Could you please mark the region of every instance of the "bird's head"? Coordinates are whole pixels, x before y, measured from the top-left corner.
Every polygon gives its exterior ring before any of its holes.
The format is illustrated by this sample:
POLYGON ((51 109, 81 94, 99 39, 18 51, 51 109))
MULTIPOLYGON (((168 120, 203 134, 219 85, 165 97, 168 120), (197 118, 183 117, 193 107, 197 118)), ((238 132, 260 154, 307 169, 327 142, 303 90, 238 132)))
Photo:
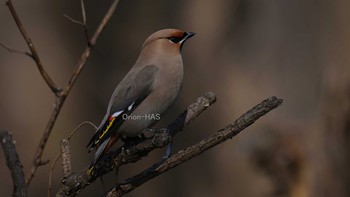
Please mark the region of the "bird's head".
POLYGON ((156 32, 149 36, 146 40, 143 45, 143 49, 144 48, 151 45, 155 47, 156 46, 164 48, 173 49, 180 51, 181 50, 183 45, 186 41, 187 40, 195 35, 195 33, 191 32, 187 32, 177 29, 164 29, 156 32))

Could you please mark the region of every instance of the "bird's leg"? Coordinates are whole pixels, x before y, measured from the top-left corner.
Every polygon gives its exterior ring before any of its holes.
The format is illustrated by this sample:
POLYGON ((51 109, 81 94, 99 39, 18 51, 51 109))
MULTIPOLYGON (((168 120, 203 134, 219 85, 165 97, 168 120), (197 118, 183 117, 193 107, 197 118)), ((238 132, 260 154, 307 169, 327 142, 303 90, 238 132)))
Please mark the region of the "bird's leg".
POLYGON ((172 140, 173 142, 172 137, 169 133, 169 131, 167 128, 163 128, 161 129, 157 129, 155 130, 155 134, 152 140, 153 144, 158 147, 164 147, 167 143, 167 147, 165 153, 164 153, 162 161, 164 161, 169 158, 172 152, 172 146, 173 148, 172 140))
POLYGON ((165 152, 163 156, 163 161, 167 160, 170 156, 172 154, 173 146, 173 140, 171 140, 169 144, 168 144, 165 152))

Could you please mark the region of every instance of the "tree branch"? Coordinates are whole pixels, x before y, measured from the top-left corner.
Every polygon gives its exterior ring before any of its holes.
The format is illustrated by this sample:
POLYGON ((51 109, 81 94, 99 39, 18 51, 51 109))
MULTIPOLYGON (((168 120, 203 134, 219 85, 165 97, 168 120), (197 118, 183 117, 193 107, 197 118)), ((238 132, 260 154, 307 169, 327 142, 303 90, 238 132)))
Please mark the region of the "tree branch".
POLYGON ((84 50, 68 82, 63 91, 56 95, 55 107, 51 115, 50 119, 42 136, 35 154, 34 155, 33 163, 31 168, 27 175, 26 179, 27 185, 29 185, 36 172, 37 168, 42 164, 42 155, 46 146, 47 141, 51 133, 53 127, 59 114, 64 103, 66 98, 70 92, 77 79, 85 65, 90 55, 90 53, 102 31, 110 19, 117 7, 119 0, 114 0, 111 5, 94 34, 87 46, 84 50))
POLYGON ((95 169, 95 173, 91 175, 87 175, 87 168, 77 173, 72 173, 69 177, 64 177, 61 183, 59 190, 56 195, 58 197, 70 196, 74 196, 87 186, 97 179, 99 177, 107 173, 112 170, 115 166, 117 161, 118 165, 116 166, 124 165, 131 162, 135 162, 139 160, 148 154, 148 153, 157 148, 161 148, 167 145, 171 140, 171 136, 173 136, 183 129, 187 125, 198 116, 202 112, 208 108, 212 104, 216 101, 215 93, 208 92, 204 96, 200 97, 193 103, 172 123, 165 130, 170 132, 161 132, 165 129, 158 129, 159 132, 152 137, 146 139, 136 144, 132 145, 128 147, 123 147, 115 152, 112 152, 107 155, 100 162, 96 164, 95 169), (123 157, 118 157, 120 156, 119 152, 122 152, 123 157))
POLYGON ((88 33, 86 18, 86 16, 85 5, 84 0, 80 0, 81 11, 82 17, 82 21, 76 20, 71 17, 67 15, 62 15, 72 22, 80 25, 83 27, 86 41, 87 41, 87 45, 89 46, 90 45, 90 41, 88 33))
POLYGON ((30 55, 32 58, 36 63, 40 73, 45 81, 52 91, 53 92, 57 95, 60 91, 60 90, 48 74, 44 68, 38 54, 34 45, 31 39, 27 33, 16 12, 11 0, 7 0, 6 4, 8 7, 17 25, 17 26, 26 42, 31 52, 31 55, 30 55))
POLYGON ((0 46, 7 50, 8 52, 12 53, 16 53, 27 56, 31 58, 33 58, 31 54, 32 53, 26 52, 25 52, 14 49, 11 48, 6 46, 5 44, 1 43, 0 42, 0 46))
POLYGON ((71 17, 65 14, 62 16, 66 18, 73 23, 75 23, 79 25, 83 25, 82 26, 84 25, 83 22, 82 22, 78 20, 74 19, 71 17))
POLYGON ((12 136, 9 132, 5 131, 0 131, 0 142, 2 146, 6 160, 7 165, 9 169, 11 172, 14 189, 13 192, 13 196, 16 197, 26 197, 27 195, 27 187, 25 183, 24 175, 23 171, 23 167, 20 161, 12 136))
MULTIPOLYGON (((91 175, 87 175, 87 168, 77 173, 73 173, 71 176, 63 178, 58 193, 55 195, 59 197, 68 196, 74 196, 91 183, 98 177, 112 170, 115 166, 116 161, 123 162, 117 166, 124 165, 131 162, 136 162, 153 150, 159 148, 166 146, 170 142, 172 137, 180 131, 191 121, 215 101, 215 95, 212 93, 207 93, 205 96, 198 98, 196 102, 190 105, 174 122, 164 129, 158 129, 155 135, 129 147, 124 147, 105 156, 101 162, 97 163, 95 167, 95 173, 91 175), (123 151, 123 159, 119 161, 119 154, 122 149, 123 151)), ((215 146, 231 138, 263 116, 273 109, 279 106, 282 102, 282 100, 275 97, 272 97, 265 100, 244 114, 233 123, 222 129, 212 136, 202 141, 197 144, 180 151, 165 161, 154 165, 141 173, 126 180, 122 183, 120 183, 108 193, 108 196, 120 196, 133 190, 147 181, 165 172, 215 146)))
POLYGON ((87 41, 88 47, 90 43, 89 40, 89 36, 87 27, 87 23, 86 20, 87 22, 86 16, 85 5, 84 0, 79 1, 81 2, 81 6, 82 18, 83 21, 82 22, 84 30, 85 36, 85 37, 87 41))
POLYGON ((92 38, 90 40, 88 45, 85 49, 81 56, 75 69, 67 85, 64 90, 64 94, 68 94, 72 88, 85 64, 90 55, 91 49, 94 47, 99 36, 103 30, 113 14, 119 2, 119 0, 114 0, 111 5, 94 34, 92 38))
POLYGON ((33 162, 29 172, 27 173, 26 180, 27 185, 29 185, 36 172, 37 168, 45 163, 47 163, 42 161, 42 155, 44 151, 47 141, 51 133, 53 127, 60 112, 60 111, 65 99, 65 97, 59 97, 61 98, 56 98, 56 103, 55 101, 54 109, 52 113, 49 121, 40 140, 39 144, 35 153, 34 156, 33 162))
POLYGON ((237 119, 234 123, 227 126, 208 138, 203 140, 196 144, 185 149, 179 151, 175 154, 163 162, 156 164, 140 173, 128 179, 123 183, 117 185, 108 192, 106 196, 111 197, 118 197, 130 192, 138 187, 144 183, 175 167, 208 150, 213 147, 222 143, 229 139, 231 139, 238 134, 243 130, 252 124, 261 117, 282 104, 282 100, 275 97, 271 97, 263 101, 237 119))
MULTIPOLYGON (((51 167, 49 171, 49 176, 48 193, 48 197, 52 196, 51 195, 52 185, 52 173, 56 164, 56 163, 61 155, 64 157, 63 155, 66 151, 66 153, 71 151, 70 150, 69 141, 73 136, 81 127, 85 125, 89 125, 93 127, 95 132, 97 129, 96 125, 88 121, 84 121, 76 127, 68 137, 67 139, 63 139, 61 142, 61 152, 57 155, 53 162, 52 161, 51 167), (64 146, 62 146, 63 143, 64 146)), ((71 164, 71 158, 70 153, 68 155, 69 159, 63 159, 62 165, 63 165, 63 176, 67 176, 72 172, 71 170, 72 169, 71 164), (68 173, 64 173, 68 171, 70 172, 68 173), (65 169, 70 169, 70 170, 64 170, 65 169), (65 163, 69 162, 69 164, 67 164, 65 163), (66 167, 64 166, 68 166, 68 168, 66 167)))
POLYGON ((61 142, 61 148, 62 158, 62 162, 63 176, 69 176, 72 172, 72 168, 71 157, 69 141, 67 139, 63 139, 61 142))

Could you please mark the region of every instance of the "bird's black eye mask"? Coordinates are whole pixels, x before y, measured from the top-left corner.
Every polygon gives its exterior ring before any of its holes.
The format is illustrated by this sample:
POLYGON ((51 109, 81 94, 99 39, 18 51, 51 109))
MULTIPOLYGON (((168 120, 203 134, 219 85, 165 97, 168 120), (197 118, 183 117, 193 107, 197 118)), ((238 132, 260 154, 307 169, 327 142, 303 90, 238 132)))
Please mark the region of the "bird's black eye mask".
POLYGON ((172 43, 177 43, 175 44, 180 43, 182 45, 187 39, 195 35, 195 33, 191 32, 185 32, 180 36, 173 36, 166 38, 172 43))
POLYGON ((189 34, 186 32, 185 31, 182 35, 178 35, 169 37, 167 39, 172 43, 180 43, 188 38, 189 34))
POLYGON ((168 40, 173 43, 178 43, 184 38, 182 37, 169 37, 168 40))

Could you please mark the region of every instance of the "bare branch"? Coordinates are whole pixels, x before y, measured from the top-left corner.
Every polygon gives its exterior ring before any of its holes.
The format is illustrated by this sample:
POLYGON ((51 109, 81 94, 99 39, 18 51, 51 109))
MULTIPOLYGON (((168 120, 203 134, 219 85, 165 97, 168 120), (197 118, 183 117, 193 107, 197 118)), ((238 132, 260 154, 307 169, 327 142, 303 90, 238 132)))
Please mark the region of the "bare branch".
POLYGON ((62 162, 63 176, 69 176, 72 172, 72 166, 71 157, 69 141, 67 139, 63 139, 61 142, 61 148, 62 158, 62 162))
POLYGON ((90 39, 88 33, 87 23, 86 20, 87 22, 86 16, 85 5, 84 0, 80 0, 81 9, 82 17, 82 21, 76 20, 71 17, 67 15, 62 15, 72 22, 80 25, 83 26, 85 36, 86 42, 87 40, 87 45, 90 46, 90 39))
POLYGON ((89 43, 90 38, 89 38, 87 25, 85 6, 84 0, 79 1, 81 2, 81 9, 83 22, 84 34, 85 32, 85 37, 87 41, 88 46, 90 45, 90 41, 89 43))
POLYGON ((92 38, 90 40, 89 44, 85 49, 81 56, 75 69, 67 85, 64 90, 64 94, 67 95, 71 90, 78 77, 86 63, 86 62, 90 55, 91 50, 94 46, 103 29, 104 29, 107 23, 110 19, 116 9, 117 6, 119 2, 119 0, 114 0, 111 5, 94 34, 92 38))
POLYGON ((16 197, 26 197, 27 195, 27 187, 25 183, 24 175, 23 171, 23 167, 20 161, 12 136, 9 132, 5 131, 1 131, 0 134, 0 142, 2 146, 6 160, 7 165, 10 171, 11 171, 12 179, 14 187, 13 196, 16 197))
POLYGON ((83 126, 85 125, 89 125, 93 127, 95 130, 93 131, 96 131, 98 129, 96 125, 91 122, 87 121, 85 121, 83 122, 76 127, 70 134, 67 138, 69 141, 73 135, 83 126))
POLYGON ((12 3, 11 0, 7 0, 6 4, 8 7, 17 25, 17 26, 26 42, 31 52, 31 55, 30 55, 36 63, 40 73, 47 84, 50 88, 56 95, 59 94, 60 90, 48 74, 44 68, 38 54, 34 45, 31 39, 27 33, 23 25, 18 16, 12 3))
POLYGON ((175 154, 162 163, 158 163, 138 174, 126 180, 125 182, 115 186, 106 196, 113 197, 118 197, 130 192, 138 187, 144 183, 175 167, 208 150, 224 142, 229 139, 231 139, 238 134, 243 130, 252 124, 261 117, 282 104, 282 100, 275 97, 271 97, 263 101, 237 119, 234 123, 227 126, 208 138, 203 140, 196 144, 185 149, 179 151, 175 154))
POLYGON ((60 94, 58 94, 56 98, 55 107, 52 113, 49 121, 44 132, 40 141, 34 157, 32 166, 26 177, 26 181, 27 185, 29 185, 36 172, 37 169, 42 159, 42 155, 46 146, 47 141, 51 133, 53 127, 59 114, 64 103, 66 98, 70 92, 73 86, 85 65, 90 55, 91 51, 102 31, 110 19, 117 7, 119 0, 114 0, 111 5, 94 34, 89 43, 90 43, 85 49, 82 54, 76 66, 68 83, 62 92, 61 90, 60 94))
MULTIPOLYGON (((70 134, 67 138, 68 139, 63 139, 61 142, 61 152, 57 155, 55 159, 51 165, 49 172, 49 176, 48 193, 48 197, 52 196, 51 195, 52 185, 52 173, 55 166, 60 156, 66 152, 70 151, 69 145, 65 145, 63 148, 62 145, 64 143, 69 143, 69 141, 73 136, 81 127, 85 125, 89 125, 93 127, 95 132, 96 129, 97 131, 97 126, 92 123, 88 121, 84 121, 75 128, 70 134), (68 142, 63 142, 66 141, 68 142)), ((71 170, 70 171, 69 173, 64 173, 63 172, 64 176, 68 176, 71 172, 71 170)), ((71 162, 70 159, 68 159, 69 163, 71 169, 71 162)), ((67 165, 68 164, 64 164, 65 159, 63 159, 63 165, 67 165)), ((69 168, 69 167, 63 167, 63 169, 68 168, 69 168)), ((67 169, 66 171, 68 171, 67 169)))
POLYGON ((87 25, 86 24, 86 16, 85 7, 84 0, 79 1, 81 2, 81 8, 82 14, 83 24, 87 25))
POLYGON ((36 172, 37 168, 39 167, 42 162, 42 155, 44 151, 47 141, 51 133, 53 127, 60 112, 60 110, 66 97, 61 97, 58 99, 56 99, 55 107, 52 113, 49 121, 41 138, 38 146, 36 152, 35 152, 32 166, 29 172, 27 173, 26 180, 27 185, 29 185, 36 172))
MULTIPOLYGON (((231 138, 263 116, 273 109, 279 106, 283 100, 272 97, 265 100, 244 114, 233 123, 222 129, 212 136, 202 141, 195 145, 180 151, 162 163, 158 163, 137 175, 130 178, 123 182, 118 184, 115 188, 108 193, 108 196, 119 196, 133 190, 147 181, 163 173, 217 145, 231 138)), ((157 134, 152 137, 125 149, 123 156, 122 164, 119 164, 118 166, 137 161, 146 155, 154 149, 166 146, 171 140, 171 136, 175 135, 180 131, 192 120, 199 115, 201 111, 205 109, 215 101, 215 97, 212 93, 208 93, 203 97, 201 97, 187 109, 171 124, 165 129, 159 129, 157 134), (161 131, 169 131, 167 132, 159 132, 161 131)), ((72 175, 63 179, 61 183, 61 186, 56 196, 73 196, 80 192, 85 187, 90 184, 98 177, 112 170, 116 166, 114 158, 118 158, 120 152, 120 148, 119 151, 109 154, 95 166, 96 173, 89 176, 86 172, 87 168, 77 173, 73 173, 72 175)))
MULTIPOLYGON (((170 133, 160 132, 160 133, 151 138, 147 139, 144 141, 126 148, 123 147, 116 152, 113 152, 109 154, 100 162, 95 166, 97 172, 89 176, 87 173, 87 168, 79 172, 63 178, 61 185, 58 192, 55 196, 73 196, 78 193, 84 188, 90 184, 97 179, 97 178, 110 171, 115 167, 119 167, 120 165, 124 165, 131 162, 135 162, 139 160, 153 150, 159 148, 166 146, 170 142, 171 138, 170 133), (115 161, 122 162, 121 164, 116 165, 115 161), (121 160, 120 155, 123 155, 121 160)), ((212 104, 216 101, 215 93, 208 92, 204 96, 200 97, 193 103, 171 124, 167 127, 172 129, 171 132, 174 135, 180 131, 193 120, 198 117, 200 113, 204 111, 212 104)))
POLYGON ((61 151, 56 157, 51 165, 49 172, 49 176, 48 191, 48 197, 52 196, 51 195, 52 185, 52 173, 55 166, 57 162, 61 155, 61 151))
POLYGON ((33 58, 33 57, 29 52, 25 52, 10 48, 5 45, 6 44, 0 43, 1 48, 2 47, 11 53, 15 53, 27 56, 31 58, 33 58))
POLYGON ((63 16, 72 22, 83 26, 84 25, 83 22, 82 22, 78 20, 74 19, 71 17, 65 14, 63 16))

